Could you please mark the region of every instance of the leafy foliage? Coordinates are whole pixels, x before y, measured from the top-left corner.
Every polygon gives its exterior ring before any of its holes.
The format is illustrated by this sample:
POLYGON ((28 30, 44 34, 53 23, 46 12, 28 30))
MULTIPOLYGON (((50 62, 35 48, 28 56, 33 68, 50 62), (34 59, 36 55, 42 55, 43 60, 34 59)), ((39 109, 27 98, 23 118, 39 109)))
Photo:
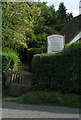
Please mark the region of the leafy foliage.
POLYGON ((65 7, 63 2, 62 1, 59 5, 59 8, 56 12, 56 21, 57 19, 55 28, 58 32, 59 31, 63 28, 66 23, 70 21, 73 17, 72 13, 68 13, 65 11, 67 11, 66 7, 65 7))
POLYGON ((26 42, 25 31, 23 30, 27 29, 26 24, 27 26, 25 10, 22 11, 22 7, 26 6, 24 5, 26 4, 16 3, 12 3, 8 2, 10 3, 3 3, 3 8, 2 6, 3 12, 2 16, 3 22, 2 26, 3 30, 2 36, 3 38, 3 47, 7 47, 15 49, 17 49, 21 46, 27 47, 26 46, 26 42))
POLYGON ((18 70, 18 65, 20 61, 17 54, 13 51, 12 51, 7 48, 4 50, 3 49, 2 58, 2 73, 3 81, 2 82, 4 87, 5 83, 5 82, 7 75, 8 68, 15 69, 13 70, 18 70))
POLYGON ((40 33, 36 35, 32 36, 31 41, 29 40, 28 44, 28 48, 32 48, 37 47, 37 48, 41 46, 46 44, 47 39, 47 35, 44 31, 44 33, 40 33))
POLYGON ((30 36, 28 35, 33 35, 34 33, 33 29, 34 27, 35 21, 36 23, 38 16, 39 18, 40 12, 39 8, 37 8, 34 4, 30 3, 26 3, 14 2, 12 3, 3 3, 3 12, 2 16, 3 22, 2 28, 3 26, 3 47, 7 46, 8 47, 15 49, 18 49, 23 46, 23 47, 27 48, 27 40, 30 40, 30 36))
POLYGON ((20 54, 20 50, 29 47, 27 48, 36 47, 40 47, 44 44, 46 44, 46 40, 47 36, 58 32, 67 22, 69 20, 72 18, 72 14, 66 13, 66 9, 63 3, 60 3, 58 11, 55 11, 54 5, 49 6, 48 7, 46 2, 11 2, 6 2, 2 3, 2 22, 3 20, 2 27, 2 35, 3 41, 2 39, 3 44, 3 48, 7 47, 11 49, 11 48, 16 51, 20 54))

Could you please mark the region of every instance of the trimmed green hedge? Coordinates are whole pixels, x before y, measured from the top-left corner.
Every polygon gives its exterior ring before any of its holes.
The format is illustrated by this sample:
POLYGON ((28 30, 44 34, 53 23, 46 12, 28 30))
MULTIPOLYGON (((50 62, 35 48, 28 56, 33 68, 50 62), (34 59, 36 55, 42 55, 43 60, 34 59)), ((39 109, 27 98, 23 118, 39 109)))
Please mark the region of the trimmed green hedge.
POLYGON ((7 72, 8 68, 12 68, 17 71, 18 69, 18 64, 20 60, 19 60, 18 56, 14 51, 8 50, 4 51, 3 49, 2 56, 2 78, 3 82, 2 80, 3 86, 5 85, 5 80, 7 76, 7 72))
POLYGON ((29 65, 31 66, 32 59, 35 54, 47 53, 45 52, 47 51, 45 46, 44 46, 40 48, 31 48, 27 49, 27 60, 29 65))
POLYGON ((32 62, 33 81, 33 88, 36 90, 55 91, 53 90, 58 91, 65 93, 81 93, 81 79, 80 81, 81 73, 81 67, 80 63, 81 59, 81 43, 74 43, 70 45, 65 47, 65 49, 61 52, 57 53, 45 54, 38 55, 40 54, 34 56, 32 62))

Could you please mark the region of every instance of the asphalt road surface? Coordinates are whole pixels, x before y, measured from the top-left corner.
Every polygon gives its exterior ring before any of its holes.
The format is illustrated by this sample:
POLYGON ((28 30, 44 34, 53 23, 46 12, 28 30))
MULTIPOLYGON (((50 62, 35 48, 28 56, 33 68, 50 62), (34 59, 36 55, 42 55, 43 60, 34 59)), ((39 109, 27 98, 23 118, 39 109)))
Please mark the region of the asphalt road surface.
POLYGON ((80 112, 78 108, 61 107, 55 106, 46 106, 30 105, 26 105, 10 102, 4 102, 6 101, 2 102, 2 118, 79 118, 79 112, 80 112))

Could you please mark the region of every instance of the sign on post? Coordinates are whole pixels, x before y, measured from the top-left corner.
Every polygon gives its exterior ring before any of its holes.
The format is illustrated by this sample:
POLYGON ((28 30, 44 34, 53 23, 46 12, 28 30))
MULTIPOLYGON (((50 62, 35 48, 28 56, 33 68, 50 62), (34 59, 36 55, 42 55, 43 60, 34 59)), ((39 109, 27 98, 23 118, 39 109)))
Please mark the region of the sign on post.
POLYGON ((61 50, 65 47, 64 46, 65 37, 61 35, 55 34, 47 37, 48 47, 47 49, 48 53, 54 52, 63 51, 61 50))

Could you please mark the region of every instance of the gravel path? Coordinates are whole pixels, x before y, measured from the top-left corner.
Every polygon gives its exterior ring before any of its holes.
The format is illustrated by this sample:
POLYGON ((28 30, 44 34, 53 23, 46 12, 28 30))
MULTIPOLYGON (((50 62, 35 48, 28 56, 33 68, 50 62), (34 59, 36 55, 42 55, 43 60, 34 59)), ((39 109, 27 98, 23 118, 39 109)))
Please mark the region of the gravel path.
POLYGON ((27 105, 19 104, 11 102, 2 102, 2 107, 3 107, 2 111, 2 115, 3 117, 1 118, 79 118, 79 109, 75 108, 77 109, 65 107, 51 106, 45 106, 31 105, 27 105))

